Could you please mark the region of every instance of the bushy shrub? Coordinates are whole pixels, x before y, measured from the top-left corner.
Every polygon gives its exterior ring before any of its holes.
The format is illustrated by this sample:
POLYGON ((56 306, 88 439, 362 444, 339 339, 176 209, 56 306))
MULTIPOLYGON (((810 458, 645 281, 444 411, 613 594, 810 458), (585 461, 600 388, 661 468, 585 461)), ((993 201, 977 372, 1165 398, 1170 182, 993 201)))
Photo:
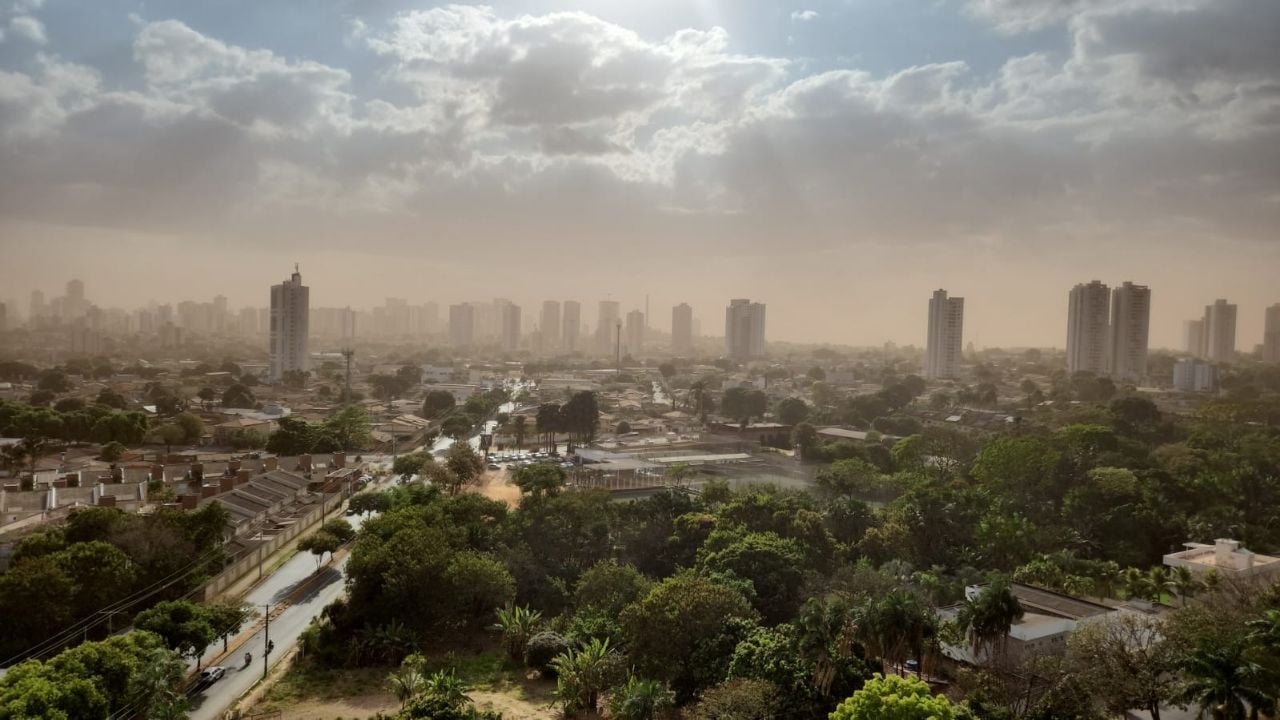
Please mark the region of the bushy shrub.
POLYGON ((561 654, 566 652, 572 647, 568 639, 558 633, 552 632, 542 632, 535 635, 530 639, 526 649, 525 658, 526 665, 539 671, 545 676, 552 676, 554 672, 550 665, 552 659, 561 654))

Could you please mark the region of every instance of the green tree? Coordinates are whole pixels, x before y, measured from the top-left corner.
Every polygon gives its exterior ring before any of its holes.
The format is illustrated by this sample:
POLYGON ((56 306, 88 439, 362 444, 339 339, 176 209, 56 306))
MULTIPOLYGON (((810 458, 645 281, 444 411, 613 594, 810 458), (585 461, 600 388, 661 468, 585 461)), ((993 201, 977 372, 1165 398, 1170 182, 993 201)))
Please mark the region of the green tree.
POLYGON ((794 426, 804 421, 809 415, 809 407, 802 399, 794 397, 790 397, 782 400, 778 405, 776 413, 781 423, 794 426))
POLYGON ((429 453, 423 452, 399 455, 392 464, 392 473, 396 475, 405 476, 409 476, 419 474, 427 463, 433 462, 434 458, 429 453))
POLYGON ((491 617, 496 609, 510 604, 515 596, 515 580, 502 562, 488 554, 472 551, 462 551, 453 557, 445 573, 445 578, 448 595, 455 604, 455 614, 475 627, 481 624, 484 618, 491 617))
POLYGON ((753 604, 764 620, 772 624, 784 621, 792 616, 799 607, 801 588, 807 563, 804 551, 796 541, 770 532, 745 534, 722 548, 705 553, 700 562, 701 566, 711 573, 729 573, 751 583, 754 590, 753 604))
POLYGON ((512 482, 526 495, 536 498, 540 498, 556 494, 565 484, 567 477, 564 470, 557 465, 545 463, 538 463, 519 467, 512 473, 512 482))
POLYGON ((747 626, 757 618, 756 612, 737 590, 688 572, 684 572, 666 579, 654 587, 644 598, 625 609, 620 618, 623 637, 636 669, 647 676, 668 681, 681 697, 688 698, 724 677, 732 651, 747 626))
POLYGON ((175 424, 166 424, 155 428, 152 432, 153 440, 165 445, 166 455, 171 453, 172 446, 176 444, 183 444, 186 440, 186 431, 182 428, 175 424))
POLYGON ((1134 709, 1146 710, 1153 720, 1160 720, 1160 707, 1174 699, 1178 685, 1176 673, 1178 657, 1177 649, 1165 639, 1161 621, 1148 616, 1131 613, 1115 613, 1097 622, 1082 625, 1068 638, 1069 664, 1093 697, 1111 713, 1120 717, 1134 709))
POLYGON ((185 412, 177 415, 174 419, 175 424, 183 430, 185 443, 194 443, 199 441, 204 433, 205 427, 203 421, 195 415, 190 413, 185 412))
POLYGON ((525 415, 516 415, 511 421, 512 432, 515 437, 516 445, 519 448, 524 446, 524 442, 528 427, 528 421, 525 415))
POLYGON ((892 675, 885 676, 878 674, 830 713, 830 720, 953 720, 956 716, 955 707, 944 697, 932 695, 927 684, 920 680, 892 675))
POLYGON ((460 485, 467 485, 475 482, 484 471, 484 463, 482 457, 466 442, 455 442, 446 453, 444 464, 455 477, 460 485))
POLYGON ((222 406, 228 408, 252 408, 256 407, 257 402, 252 393, 246 386, 240 383, 236 383, 227 388, 224 392, 222 398, 222 406))
POLYGON ((791 440, 793 445, 798 451, 802 459, 812 459, 819 443, 819 436, 816 429, 811 423, 801 422, 794 427, 791 440))
POLYGON ((596 564, 583 573, 579 579, 574 592, 574 606, 578 611, 588 610, 597 611, 611 617, 615 617, 629 605, 647 594, 653 583, 631 565, 622 565, 613 560, 607 560, 596 564))
POLYGON ((299 551, 312 553, 316 557, 317 568, 320 564, 325 553, 332 555, 342 544, 340 539, 326 530, 321 529, 304 538, 298 542, 297 547, 299 551))
POLYGON ((252 608, 239 602, 229 601, 212 602, 205 607, 209 622, 214 631, 216 637, 223 641, 223 653, 227 651, 229 638, 239 631, 244 624, 253 614, 252 608))
POLYGON ((140 613, 135 618, 134 625, 137 629, 152 632, 162 638, 166 646, 184 656, 198 658, 209 645, 217 638, 217 634, 211 623, 209 614, 202 605, 183 600, 159 602, 151 608, 140 613))
POLYGON ((448 416, 442 423, 440 429, 442 434, 460 441, 464 440, 474 427, 474 422, 471 417, 463 413, 459 413, 448 416))
POLYGON ((121 459, 126 449, 122 443, 113 440, 103 445, 101 449, 100 456, 103 460, 110 462, 115 462, 121 459))
POLYGON ((362 450, 370 447, 372 440, 370 420, 367 412, 362 406, 348 405, 339 410, 324 423, 325 432, 331 439, 333 446, 330 450, 362 450))
POLYGON ((779 689, 773 684, 767 681, 752 679, 732 679, 703 692, 698 701, 683 712, 684 716, 692 720, 775 720, 785 710, 778 701, 779 689))
POLYGON ((95 404, 118 409, 125 409, 127 405, 125 398, 119 393, 109 388, 102 388, 94 400, 95 404))

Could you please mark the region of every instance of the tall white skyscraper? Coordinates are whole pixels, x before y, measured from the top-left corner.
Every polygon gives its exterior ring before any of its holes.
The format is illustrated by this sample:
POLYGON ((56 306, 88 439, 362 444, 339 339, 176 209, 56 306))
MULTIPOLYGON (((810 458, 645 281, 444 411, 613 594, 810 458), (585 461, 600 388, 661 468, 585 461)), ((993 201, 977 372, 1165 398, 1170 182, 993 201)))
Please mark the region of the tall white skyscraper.
POLYGON ((626 319, 624 342, 624 354, 630 354, 633 358, 639 357, 643 349, 645 330, 645 313, 639 310, 633 310, 627 314, 626 319))
POLYGON ((726 310, 725 332, 726 352, 730 358, 741 360, 764 356, 766 348, 765 329, 766 305, 762 303, 754 303, 747 299, 732 299, 726 310))
POLYGON ((1102 375, 1107 373, 1110 292, 1108 287, 1100 281, 1094 280, 1087 284, 1078 284, 1070 291, 1068 312, 1067 357, 1068 373, 1073 374, 1081 371, 1102 375))
POLYGON ((1280 362, 1280 303, 1276 303, 1266 309, 1265 314, 1264 333, 1262 351, 1263 360, 1269 362, 1280 362))
POLYGON ((672 342, 672 353, 678 355, 689 355, 692 351, 692 308, 686 303, 682 303, 673 307, 672 314, 672 328, 671 332, 672 342))
POLYGON ((957 297, 949 298, 945 290, 939 289, 933 295, 929 302, 928 332, 923 370, 926 378, 932 379, 945 378, 953 378, 958 376, 962 349, 964 299, 957 297))
POLYGON ((307 371, 309 363, 308 345, 309 325, 309 288, 303 285, 299 270, 295 265, 295 270, 290 279, 271 288, 270 316, 270 378, 274 381, 281 380, 285 372, 292 370, 307 371))
POLYGON ((1204 320, 1204 357, 1215 362, 1231 361, 1235 358, 1237 305, 1228 303, 1225 299, 1217 299, 1213 305, 1206 306, 1204 320))
POLYGON ((553 352, 558 349, 561 343, 561 306, 558 301, 548 300, 542 303, 539 331, 539 349, 544 352, 553 352))
POLYGON ((1151 304, 1150 288, 1126 281, 1112 291, 1109 351, 1109 369, 1112 377, 1125 382, 1140 383, 1146 376, 1151 304))
POLYGON ((450 305, 449 312, 449 330, 450 344, 456 348, 467 347, 473 344, 475 325, 475 315, 473 306, 468 303, 450 305))
POLYGON ((1195 357, 1202 357, 1204 353, 1204 319, 1191 320, 1186 321, 1184 328, 1185 342, 1185 351, 1195 357))
POLYGON ((596 354, 611 358, 615 353, 615 344, 620 316, 620 304, 616 301, 599 301, 598 318, 595 336, 596 354))
POLYGON ((501 311, 502 315, 501 320, 500 347, 504 352, 513 352, 519 349, 521 334, 521 307, 512 303, 503 304, 501 311))
POLYGON ((569 300, 563 303, 562 330, 562 350, 567 353, 572 353, 582 349, 579 345, 579 337, 581 326, 581 304, 576 301, 569 300))

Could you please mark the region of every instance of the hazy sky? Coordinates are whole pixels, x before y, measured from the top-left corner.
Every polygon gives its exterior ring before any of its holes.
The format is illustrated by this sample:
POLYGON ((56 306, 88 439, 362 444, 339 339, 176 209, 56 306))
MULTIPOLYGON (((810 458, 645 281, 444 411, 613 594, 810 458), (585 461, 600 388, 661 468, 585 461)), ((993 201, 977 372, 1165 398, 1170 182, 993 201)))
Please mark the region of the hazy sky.
POLYGON ((545 298, 580 299, 588 322, 606 294, 630 310, 650 294, 654 326, 667 327, 671 304, 688 300, 708 333, 718 329, 729 296, 767 302, 770 339, 922 343, 928 293, 939 286, 966 298, 966 339, 981 345, 1065 345, 1066 293, 1074 282, 1132 280, 1153 287, 1152 345, 1180 345, 1182 321, 1219 296, 1239 303, 1239 348, 1261 342, 1263 307, 1280 300, 1280 3, 1275 0, 692 0, 525 0, 485 7, 390 0, 0 0, 0 299, 25 301, 33 287, 55 295, 70 276, 80 276, 98 304, 123 306, 225 294, 233 305, 266 305, 267 289, 300 262, 315 305, 375 305, 388 295, 441 302, 506 296, 528 306, 545 298))

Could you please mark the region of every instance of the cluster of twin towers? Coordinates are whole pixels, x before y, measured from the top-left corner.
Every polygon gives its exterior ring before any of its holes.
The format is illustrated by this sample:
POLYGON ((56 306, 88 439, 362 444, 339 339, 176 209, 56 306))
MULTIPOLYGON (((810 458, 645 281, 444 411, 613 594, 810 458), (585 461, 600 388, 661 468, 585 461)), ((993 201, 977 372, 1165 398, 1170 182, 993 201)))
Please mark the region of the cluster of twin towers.
MULTIPOLYGON (((1148 287, 1126 282, 1113 289, 1097 280, 1075 286, 1069 293, 1067 351, 1068 370, 1072 373, 1083 371, 1131 382, 1140 382, 1145 375, 1149 337, 1151 294, 1148 287)), ((928 331, 923 369, 926 379, 958 378, 962 354, 964 299, 949 296, 945 290, 936 290, 929 302, 928 331)))

